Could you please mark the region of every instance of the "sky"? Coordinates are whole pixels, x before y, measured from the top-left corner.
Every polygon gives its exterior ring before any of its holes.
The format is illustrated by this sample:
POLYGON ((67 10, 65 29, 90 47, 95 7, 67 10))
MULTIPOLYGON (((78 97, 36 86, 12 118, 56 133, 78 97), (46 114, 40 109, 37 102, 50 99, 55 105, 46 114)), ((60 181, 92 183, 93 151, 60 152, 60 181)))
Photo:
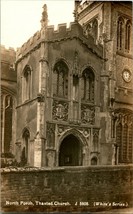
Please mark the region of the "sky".
POLYGON ((5 46, 6 48, 11 47, 15 49, 22 46, 28 39, 36 33, 36 31, 40 30, 41 26, 40 20, 41 20, 42 13, 43 9, 42 8, 44 4, 47 4, 48 12, 48 21, 49 19, 48 25, 55 25, 55 29, 57 26, 57 24, 63 23, 67 23, 67 25, 74 20, 73 16, 74 6, 74 0, 1 0, 1 44, 5 46))

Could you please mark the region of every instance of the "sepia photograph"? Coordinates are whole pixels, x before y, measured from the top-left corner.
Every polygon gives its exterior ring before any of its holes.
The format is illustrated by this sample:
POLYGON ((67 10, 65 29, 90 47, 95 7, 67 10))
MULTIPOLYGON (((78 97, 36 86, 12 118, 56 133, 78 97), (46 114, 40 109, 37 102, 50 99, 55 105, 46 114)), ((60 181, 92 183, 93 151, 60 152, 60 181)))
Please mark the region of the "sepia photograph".
POLYGON ((133 29, 132 25, 133 15, 133 5, 132 1, 49 0, 1 0, 1 42, 0 47, 1 73, 1 161, 1 197, 0 214, 32 213, 46 213, 103 214, 133 214, 133 29))

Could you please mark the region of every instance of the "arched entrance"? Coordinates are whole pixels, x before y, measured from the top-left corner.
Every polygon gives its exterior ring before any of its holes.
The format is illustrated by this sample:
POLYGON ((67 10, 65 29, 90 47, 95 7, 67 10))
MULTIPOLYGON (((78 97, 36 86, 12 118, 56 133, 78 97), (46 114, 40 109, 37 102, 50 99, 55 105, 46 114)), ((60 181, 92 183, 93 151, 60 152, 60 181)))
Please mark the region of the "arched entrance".
POLYGON ((69 135, 63 139, 63 140, 60 146, 59 155, 59 166, 78 166, 82 164, 82 147, 80 142, 76 136, 75 138, 75 136, 71 134, 69 135))
POLYGON ((93 157, 91 160, 91 165, 97 165, 97 157, 93 157))

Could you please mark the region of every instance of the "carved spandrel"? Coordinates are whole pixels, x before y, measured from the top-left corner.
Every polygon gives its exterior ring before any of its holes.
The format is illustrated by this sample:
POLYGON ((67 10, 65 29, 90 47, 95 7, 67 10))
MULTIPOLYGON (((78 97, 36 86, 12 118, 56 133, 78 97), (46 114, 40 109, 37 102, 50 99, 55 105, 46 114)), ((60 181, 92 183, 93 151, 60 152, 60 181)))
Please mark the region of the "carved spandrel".
POLYGON ((68 130, 68 126, 58 125, 58 134, 60 134, 66 130, 67 128, 68 130))
POLYGON ((86 123, 85 124, 87 123, 93 125, 95 121, 95 108, 91 106, 87 105, 84 104, 84 106, 82 103, 81 108, 81 119, 82 123, 86 123))
POLYGON ((128 124, 128 125, 133 123, 133 114, 129 113, 125 111, 121 111, 121 112, 118 113, 118 112, 113 113, 112 117, 113 121, 115 119, 116 122, 119 123, 124 124, 128 124))
POLYGON ((89 139, 90 137, 90 132, 91 132, 90 128, 79 127, 77 128, 78 127, 75 128, 75 126, 62 125, 61 123, 61 125, 57 125, 57 130, 58 136, 60 136, 64 133, 69 130, 75 130, 75 129, 83 135, 86 139, 89 139))
POLYGON ((68 103, 63 101, 56 101, 54 100, 53 104, 53 108, 52 115, 54 120, 60 120, 67 121, 68 119, 68 103))
POLYGON ((95 135, 99 136, 99 129, 95 128, 93 130, 93 135, 95 135))

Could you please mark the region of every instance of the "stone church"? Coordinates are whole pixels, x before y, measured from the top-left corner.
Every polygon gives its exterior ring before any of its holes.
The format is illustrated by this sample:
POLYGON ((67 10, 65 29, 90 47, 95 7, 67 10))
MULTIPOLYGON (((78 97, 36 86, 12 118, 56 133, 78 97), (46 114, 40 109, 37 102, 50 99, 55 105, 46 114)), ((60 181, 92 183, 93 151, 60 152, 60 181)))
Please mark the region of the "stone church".
POLYGON ((2 158, 12 158, 15 153, 16 132, 16 102, 17 94, 16 96, 17 78, 17 74, 15 70, 14 64, 16 59, 16 53, 14 49, 12 48, 7 49, 3 46, 1 45, 0 49, 1 49, 1 97, 1 154, 2 158))
MULTIPOLYGON (((133 163, 133 54, 133 49, 131 37, 132 29, 132 2, 126 2, 75 1, 74 20, 67 29, 66 24, 59 24, 56 31, 53 26, 48 26, 48 20, 47 5, 43 6, 41 25, 41 29, 37 32, 17 51, 16 56, 15 69, 17 73, 17 82, 16 109, 15 113, 16 123, 15 133, 16 133, 13 152, 18 163, 24 160, 26 165, 40 167, 75 166, 106 165, 129 164, 133 163)), ((12 149, 9 142, 6 148, 12 149)), ((8 98, 7 104, 9 104, 8 98)), ((12 103, 10 98, 10 104, 12 103)))

